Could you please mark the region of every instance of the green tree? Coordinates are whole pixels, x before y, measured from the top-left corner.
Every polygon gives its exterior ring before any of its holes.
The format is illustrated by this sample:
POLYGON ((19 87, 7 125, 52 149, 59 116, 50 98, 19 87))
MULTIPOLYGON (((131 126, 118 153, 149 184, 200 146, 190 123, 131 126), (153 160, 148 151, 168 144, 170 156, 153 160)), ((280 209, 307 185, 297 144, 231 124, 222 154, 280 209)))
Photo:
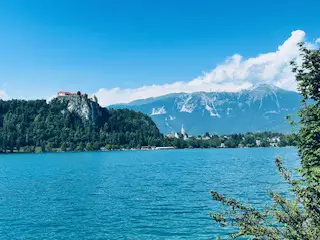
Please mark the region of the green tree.
POLYGON ((94 149, 92 150, 98 151, 96 150, 100 150, 101 147, 100 146, 99 142, 95 142, 92 147, 94 149))
POLYGON ((236 140, 232 138, 228 139, 225 141, 225 146, 228 148, 234 148, 238 146, 236 140))
POLYGON ((44 150, 51 152, 49 151, 53 151, 53 147, 51 143, 48 143, 45 147, 40 150, 46 149, 44 150))
POLYGON ((76 146, 72 141, 69 145, 69 151, 73 151, 72 152, 76 150, 76 146))
POLYGON ((60 148, 62 152, 68 151, 67 150, 67 148, 66 143, 62 143, 61 147, 60 148))
POLYGON ((247 206, 234 199, 230 199, 215 191, 211 191, 212 198, 230 208, 230 211, 219 213, 212 213, 211 217, 222 226, 234 226, 238 228, 238 232, 231 235, 233 238, 242 237, 250 237, 254 239, 285 239, 312 240, 319 239, 320 233, 320 51, 307 49, 304 44, 300 44, 302 64, 298 65, 293 62, 293 71, 296 75, 296 79, 298 83, 298 89, 302 96, 302 101, 303 107, 299 112, 300 120, 299 124, 300 128, 298 136, 300 140, 298 143, 299 154, 301 159, 301 167, 298 172, 300 173, 298 177, 292 178, 290 173, 282 164, 279 158, 275 159, 278 170, 290 187, 293 197, 289 199, 283 195, 275 192, 269 192, 274 204, 272 208, 266 208, 262 212, 250 206, 247 206))
POLYGON ((75 150, 81 152, 79 151, 83 151, 85 147, 83 142, 80 142, 76 148, 75 150))
MULTIPOLYGON (((270 144, 268 140, 267 142, 267 138, 266 140, 265 138, 261 140, 261 147, 270 147, 270 144)), ((285 144, 284 146, 286 146, 285 144)))
POLYGON ((87 152, 88 151, 93 151, 94 150, 91 142, 87 143, 85 148, 87 152))

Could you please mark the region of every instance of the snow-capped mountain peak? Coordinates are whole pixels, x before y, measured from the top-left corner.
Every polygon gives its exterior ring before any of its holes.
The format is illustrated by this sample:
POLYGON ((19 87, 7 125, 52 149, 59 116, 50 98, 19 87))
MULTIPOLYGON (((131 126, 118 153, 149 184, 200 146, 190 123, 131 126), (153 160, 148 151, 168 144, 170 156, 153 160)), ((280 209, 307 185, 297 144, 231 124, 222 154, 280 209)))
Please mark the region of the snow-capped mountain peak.
POLYGON ((291 130, 291 126, 286 122, 285 117, 289 114, 294 114, 298 109, 300 105, 300 98, 298 93, 284 90, 273 86, 265 85, 258 85, 240 92, 206 92, 184 93, 171 94, 156 98, 136 101, 132 104, 118 105, 112 106, 116 108, 127 108, 143 112, 151 116, 159 128, 164 133, 169 133, 180 132, 182 125, 186 133, 194 135, 207 132, 216 133, 235 133, 253 131, 263 131, 267 130, 285 132, 291 130))
POLYGON ((152 111, 151 116, 155 115, 159 115, 166 114, 167 113, 165 107, 163 106, 159 108, 152 108, 152 111))

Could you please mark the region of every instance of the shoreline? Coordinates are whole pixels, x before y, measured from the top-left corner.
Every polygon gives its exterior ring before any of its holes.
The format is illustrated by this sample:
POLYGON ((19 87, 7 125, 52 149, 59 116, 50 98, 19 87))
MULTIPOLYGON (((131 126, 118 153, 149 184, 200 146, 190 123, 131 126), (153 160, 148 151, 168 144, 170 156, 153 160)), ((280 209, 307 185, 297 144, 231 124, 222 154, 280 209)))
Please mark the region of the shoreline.
POLYGON ((225 148, 220 147, 214 148, 180 148, 160 149, 118 149, 106 150, 86 151, 56 151, 36 152, 0 152, 0 155, 6 155, 25 154, 37 154, 56 153, 81 153, 100 152, 122 152, 127 151, 125 152, 134 151, 163 151, 182 150, 191 150, 200 149, 204 150, 209 149, 259 149, 278 148, 295 148, 295 146, 282 146, 274 147, 271 146, 267 147, 239 147, 233 148, 223 147, 225 148))

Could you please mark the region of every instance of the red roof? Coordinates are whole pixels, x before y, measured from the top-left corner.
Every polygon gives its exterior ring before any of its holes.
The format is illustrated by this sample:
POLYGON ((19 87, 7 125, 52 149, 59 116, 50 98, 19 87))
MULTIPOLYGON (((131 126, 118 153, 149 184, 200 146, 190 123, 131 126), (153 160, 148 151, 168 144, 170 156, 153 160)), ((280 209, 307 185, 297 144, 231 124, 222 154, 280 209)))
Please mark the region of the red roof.
MULTIPOLYGON (((67 96, 72 95, 77 95, 77 92, 72 92, 60 91, 56 94, 61 95, 67 96)), ((86 93, 82 93, 79 95, 84 96, 86 95, 86 93)))
POLYGON ((72 92, 59 91, 58 94, 69 95, 76 95, 76 93, 72 92))

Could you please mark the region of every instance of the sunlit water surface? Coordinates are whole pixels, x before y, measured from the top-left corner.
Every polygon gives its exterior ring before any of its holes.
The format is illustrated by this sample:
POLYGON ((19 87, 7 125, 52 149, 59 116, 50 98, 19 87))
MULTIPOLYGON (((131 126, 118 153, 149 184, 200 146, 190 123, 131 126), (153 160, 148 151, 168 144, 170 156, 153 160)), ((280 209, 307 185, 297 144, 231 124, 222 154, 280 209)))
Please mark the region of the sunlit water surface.
POLYGON ((299 163, 296 148, 282 148, 264 149, 219 149, 197 150, 141 151, 84 153, 61 153, 0 155, 0 239, 197 239, 215 239, 218 234, 223 236, 230 233, 230 229, 222 229, 209 218, 209 212, 221 209, 220 205, 212 200, 209 191, 213 189, 259 207, 265 203, 271 203, 266 191, 271 189, 286 192, 286 186, 277 172, 274 163, 274 158, 279 154, 292 169, 298 167, 299 163))

